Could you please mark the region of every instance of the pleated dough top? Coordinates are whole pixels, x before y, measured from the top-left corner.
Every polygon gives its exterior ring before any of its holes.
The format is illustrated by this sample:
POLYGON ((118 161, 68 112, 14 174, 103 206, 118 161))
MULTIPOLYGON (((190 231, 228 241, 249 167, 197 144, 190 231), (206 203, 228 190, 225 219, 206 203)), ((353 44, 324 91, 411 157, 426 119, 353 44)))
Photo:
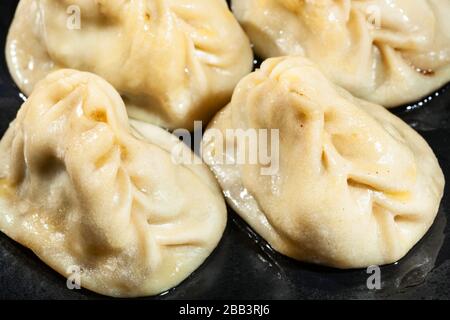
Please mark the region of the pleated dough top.
POLYGON ((354 268, 392 263, 403 257, 422 237, 432 224, 437 213, 444 188, 444 177, 435 155, 423 138, 405 123, 382 107, 355 98, 346 91, 330 82, 311 61, 300 57, 269 58, 261 68, 245 78, 238 84, 230 104, 216 116, 205 133, 203 145, 203 157, 215 173, 230 204, 275 250, 299 260, 341 268, 354 268), (268 174, 263 171, 269 164, 259 161, 252 163, 247 156, 242 162, 238 161, 239 150, 251 152, 250 139, 235 139, 227 130, 246 132, 256 130, 255 137, 262 130, 279 130, 279 139, 257 144, 259 154, 270 154, 274 144, 278 144, 278 155, 272 154, 272 164, 278 161, 278 170, 268 174))
POLYGON ((226 224, 226 207, 216 181, 204 164, 178 164, 171 151, 181 147, 184 153, 194 155, 176 137, 155 126, 135 121, 129 125, 125 107, 118 93, 105 81, 96 75, 72 70, 61 70, 51 74, 36 85, 35 90, 23 105, 0 143, 0 230, 15 240, 34 251, 41 259, 61 274, 68 277, 76 267, 81 271, 81 286, 102 294, 120 297, 142 296, 158 294, 180 283, 203 262, 219 242, 226 224))

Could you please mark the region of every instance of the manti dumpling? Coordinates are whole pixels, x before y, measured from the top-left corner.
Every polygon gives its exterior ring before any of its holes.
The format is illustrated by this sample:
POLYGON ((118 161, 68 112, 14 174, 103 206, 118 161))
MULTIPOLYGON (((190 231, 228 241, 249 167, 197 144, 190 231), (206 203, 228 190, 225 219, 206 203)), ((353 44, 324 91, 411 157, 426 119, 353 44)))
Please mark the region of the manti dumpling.
POLYGON ((135 0, 131 1, 117 0, 21 0, 9 32, 6 48, 6 55, 10 71, 16 83, 25 94, 29 95, 37 81, 45 77, 51 71, 62 68, 69 68, 96 73, 111 83, 122 96, 131 117, 171 129, 180 128, 192 129, 194 120, 208 121, 221 108, 228 103, 234 88, 238 81, 252 70, 253 58, 249 40, 228 8, 225 0, 135 0))
POLYGON ((387 107, 393 107, 415 101, 438 89, 450 80, 450 0, 445 0, 233 0, 233 11, 254 44, 256 53, 265 58, 288 55, 303 55, 314 61, 330 79, 356 96, 387 107))
POLYGON ((36 253, 44 262, 66 277, 79 271, 81 286, 102 294, 119 297, 154 295, 173 287, 190 275, 209 255, 219 242, 226 223, 226 209, 222 194, 213 176, 204 164, 180 165, 171 150, 180 143, 178 139, 162 129, 146 123, 134 121, 129 125, 125 107, 118 93, 105 81, 96 75, 72 70, 63 69, 53 73, 37 84, 33 93, 23 105, 0 143, 0 230, 36 253))
POLYGON ((298 260, 340 268, 354 268, 388 264, 399 260, 417 243, 433 223, 443 194, 444 178, 436 157, 423 138, 405 123, 382 107, 355 98, 343 89, 329 82, 313 63, 302 57, 282 57, 266 60, 260 69, 244 78, 237 86, 230 104, 213 119, 203 139, 203 157, 215 173, 230 204, 240 216, 276 250, 298 260), (251 141, 257 141, 258 153, 270 156, 270 164, 264 156, 251 163, 251 141), (257 140, 250 140, 252 130, 257 133, 257 140), (269 130, 278 132, 278 136, 269 134, 269 130))

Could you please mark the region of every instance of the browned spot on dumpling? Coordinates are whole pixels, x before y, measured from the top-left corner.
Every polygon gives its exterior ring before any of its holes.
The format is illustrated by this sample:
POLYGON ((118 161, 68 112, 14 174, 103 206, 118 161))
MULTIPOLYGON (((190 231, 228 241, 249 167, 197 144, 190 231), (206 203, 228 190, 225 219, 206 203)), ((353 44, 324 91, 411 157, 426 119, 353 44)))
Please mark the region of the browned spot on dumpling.
POLYGON ((128 150, 125 146, 121 145, 119 146, 120 150, 121 158, 123 161, 127 159, 128 157, 128 150))
POLYGON ((113 147, 99 157, 95 162, 95 166, 98 170, 99 169, 103 167, 113 159, 117 151, 117 149, 114 145, 113 147))
POLYGON ((7 197, 7 199, 12 199, 13 195, 13 191, 12 187, 14 187, 14 186, 9 179, 5 178, 1 178, 0 181, 0 196, 3 197, 7 197))
POLYGON ((89 117, 93 120, 98 122, 102 122, 106 123, 108 119, 106 111, 102 109, 97 109, 90 113, 89 117))

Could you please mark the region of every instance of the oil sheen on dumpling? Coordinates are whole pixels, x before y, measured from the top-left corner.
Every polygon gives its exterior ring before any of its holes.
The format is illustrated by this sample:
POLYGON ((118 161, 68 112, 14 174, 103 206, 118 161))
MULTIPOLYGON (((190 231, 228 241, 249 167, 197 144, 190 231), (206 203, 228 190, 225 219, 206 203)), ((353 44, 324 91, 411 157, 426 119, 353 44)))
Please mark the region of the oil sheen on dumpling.
POLYGON ((51 71, 62 68, 70 68, 96 73, 112 84, 122 96, 131 117, 171 129, 178 128, 192 129, 194 119, 207 121, 230 100, 232 91, 239 80, 252 70, 252 54, 249 41, 227 6, 225 0, 132 0, 21 0, 8 36, 6 53, 9 69, 15 81, 24 93, 29 95, 36 83, 51 71))
MULTIPOLYGON (((300 57, 288 58, 271 58, 262 64, 262 68, 244 78, 237 86, 231 102, 211 123, 204 136, 203 157, 215 173, 230 204, 238 214, 276 250, 298 260, 342 268, 353 268, 392 263, 403 257, 421 238, 433 223, 443 194, 444 178, 436 157, 422 137, 406 124, 383 107, 360 100, 328 81, 312 62, 300 57), (237 162, 236 150, 250 151, 249 139, 231 140, 229 130, 248 134, 250 129, 272 129, 279 130, 279 169, 268 175, 261 169, 268 168, 267 162, 237 162), (222 160, 225 152, 227 161, 222 160)), ((276 140, 258 144, 258 153, 270 154, 276 140)), ((272 155, 272 163, 276 162, 276 157, 272 155)))
MULTIPOLYGON (((66 277, 81 271, 81 286, 102 294, 121 297, 154 295, 173 287, 190 275, 208 256, 219 242, 226 223, 226 209, 221 192, 213 176, 204 164, 178 165, 171 150, 180 144, 178 139, 159 127, 132 120, 130 128, 124 104, 118 93, 104 80, 93 74, 64 69, 53 73, 37 84, 33 93, 23 105, 0 143, 0 230, 33 251, 47 264, 66 277)), ((186 146, 183 152, 192 153, 186 146)))
POLYGON ((303 55, 314 61, 330 79, 356 96, 387 107, 393 107, 417 100, 436 90, 450 80, 450 0, 444 0, 307 0, 233 0, 233 11, 254 44, 256 52, 264 58, 289 55, 303 55))

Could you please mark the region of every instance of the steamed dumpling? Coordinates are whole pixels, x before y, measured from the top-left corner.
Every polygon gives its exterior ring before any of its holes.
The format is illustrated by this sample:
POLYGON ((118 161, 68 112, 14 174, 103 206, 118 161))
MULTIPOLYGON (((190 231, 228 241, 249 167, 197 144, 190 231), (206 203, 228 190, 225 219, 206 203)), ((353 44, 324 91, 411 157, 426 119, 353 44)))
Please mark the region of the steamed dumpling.
MULTIPOLYGON (((102 294, 121 297, 154 295, 173 287, 190 275, 208 256, 219 242, 226 223, 226 208, 219 187, 205 164, 178 165, 173 149, 180 149, 180 141, 162 129, 146 123, 134 121, 129 125, 125 107, 119 95, 107 82, 95 75, 71 70, 61 70, 51 74, 36 85, 34 92, 23 105, 0 143, 0 230, 33 251, 46 263, 64 276, 69 276, 76 266, 81 272, 81 286, 102 294)), ((182 152, 193 155, 186 146, 182 152)))
POLYGON ((230 104, 216 116, 205 133, 203 145, 203 156, 217 176, 227 200, 237 213, 277 251, 299 260, 341 268, 353 268, 392 263, 403 257, 421 238, 433 223, 443 194, 444 178, 435 155, 423 138, 405 123, 382 107, 355 98, 346 91, 332 84, 309 60, 299 57, 267 59, 260 69, 245 78, 238 84, 230 104), (238 163, 238 155, 249 153, 251 132, 259 136, 261 130, 279 130, 279 140, 271 139, 268 131, 258 139, 258 153, 270 155, 270 164, 264 157, 251 164, 249 155, 238 163), (278 140, 279 156, 273 151, 278 140), (239 131, 246 139, 235 139, 239 131))
POLYGON ((252 70, 252 53, 248 39, 228 8, 225 0, 137 0, 133 1, 113 0, 21 0, 8 36, 6 53, 9 69, 16 83, 28 96, 36 83, 50 72, 62 68, 71 68, 95 73, 103 77, 117 89, 124 99, 129 115, 134 118, 172 129, 181 127, 192 129, 194 120, 208 121, 217 111, 227 103, 237 82, 252 70), (80 17, 77 21, 77 11, 80 17))
POLYGON ((314 0, 233 0, 233 11, 254 44, 256 53, 265 58, 288 55, 303 55, 314 61, 330 79, 356 96, 389 107, 393 107, 417 100, 434 91, 450 80, 450 0, 444 0, 314 0))

